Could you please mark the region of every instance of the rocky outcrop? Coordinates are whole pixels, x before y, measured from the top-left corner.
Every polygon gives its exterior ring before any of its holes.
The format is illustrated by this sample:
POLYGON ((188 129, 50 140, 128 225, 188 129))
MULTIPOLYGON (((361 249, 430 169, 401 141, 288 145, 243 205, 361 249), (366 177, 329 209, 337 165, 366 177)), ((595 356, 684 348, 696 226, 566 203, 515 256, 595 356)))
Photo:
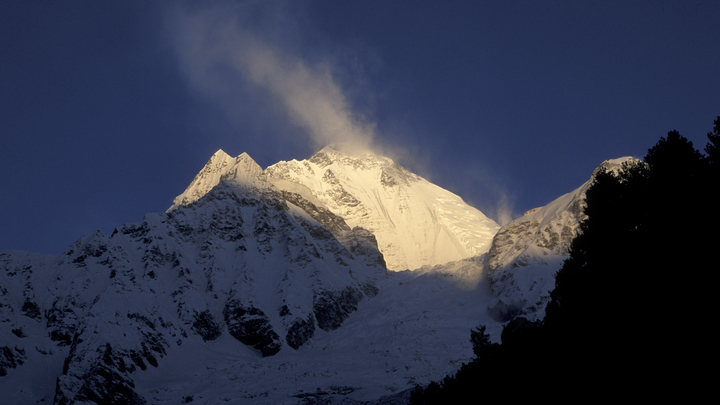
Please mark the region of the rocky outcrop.
POLYGON ((133 375, 151 367, 158 368, 160 359, 166 356, 170 344, 166 339, 166 325, 161 326, 146 316, 136 313, 127 313, 125 317, 117 317, 113 319, 114 325, 107 329, 99 328, 95 322, 84 321, 85 326, 73 337, 69 352, 65 358, 62 373, 58 378, 55 389, 55 404, 69 404, 86 401, 93 403, 124 404, 145 404, 146 400, 135 391, 133 375))
MULTIPOLYGON (((66 405, 82 402, 109 404, 126 404, 139 405, 146 404, 146 400, 135 391, 135 385, 129 375, 134 369, 133 363, 126 364, 127 357, 121 353, 115 352, 109 342, 103 347, 98 347, 95 353, 82 353, 75 344, 71 351, 70 356, 66 359, 62 374, 57 381, 54 403, 58 405, 66 405), (84 371, 79 375, 75 374, 76 368, 84 371), (92 354, 93 359, 88 359, 88 354, 92 354)), ((78 344, 83 340, 76 340, 78 344)))
POLYGON ((313 309, 319 328, 328 331, 337 329, 351 313, 357 310, 358 303, 363 299, 364 295, 359 289, 348 286, 344 289, 340 291, 322 291, 315 294, 313 301, 313 309))
POLYGON ((16 368, 24 363, 26 359, 25 352, 24 348, 18 347, 11 348, 7 346, 2 346, 0 349, 0 377, 7 375, 8 369, 16 368))
POLYGON ((231 300, 226 306, 223 312, 229 333, 234 337, 243 343, 260 351, 263 357, 275 355, 281 349, 282 345, 280 338, 270 325, 269 318, 264 314, 262 310, 252 306, 244 306, 240 300, 231 300))
POLYGON ((297 349, 314 336, 315 332, 315 320, 313 314, 310 314, 306 319, 296 318, 288 329, 286 336, 286 341, 288 345, 294 349, 297 349))
POLYGON ((207 310, 194 315, 194 321, 191 330, 195 333, 201 336, 204 341, 215 340, 222 334, 222 324, 214 318, 210 311, 207 310))

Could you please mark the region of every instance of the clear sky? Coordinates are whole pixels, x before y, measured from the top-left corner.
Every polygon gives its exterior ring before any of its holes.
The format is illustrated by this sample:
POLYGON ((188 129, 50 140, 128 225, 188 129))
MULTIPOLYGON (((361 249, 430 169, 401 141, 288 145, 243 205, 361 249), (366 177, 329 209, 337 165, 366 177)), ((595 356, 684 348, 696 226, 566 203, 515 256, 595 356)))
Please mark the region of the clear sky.
POLYGON ((59 254, 81 235, 98 229, 108 234, 124 223, 140 221, 146 212, 164 212, 218 148, 234 156, 247 151, 263 168, 280 160, 303 159, 327 142, 356 142, 394 156, 401 164, 458 195, 500 222, 551 201, 581 185, 603 160, 630 155, 641 158, 667 131, 676 129, 702 151, 720 109, 720 1, 509 1, 334 1, 71 1, 11 0, 0 5, 0 248, 59 254))

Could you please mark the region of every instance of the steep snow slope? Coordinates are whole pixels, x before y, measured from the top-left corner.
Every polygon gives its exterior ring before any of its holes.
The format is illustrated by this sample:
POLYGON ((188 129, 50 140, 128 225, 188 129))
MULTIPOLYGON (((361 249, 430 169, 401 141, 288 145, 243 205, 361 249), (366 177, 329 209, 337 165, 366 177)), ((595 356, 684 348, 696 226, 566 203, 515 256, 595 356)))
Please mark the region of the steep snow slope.
POLYGON ((304 186, 331 211, 345 220, 351 227, 359 226, 368 230, 375 235, 389 270, 415 269, 425 265, 435 265, 479 255, 488 251, 493 237, 499 226, 481 212, 465 203, 461 198, 404 169, 389 158, 367 153, 360 156, 354 156, 344 152, 337 146, 327 146, 307 160, 301 161, 280 162, 267 168, 264 173, 280 188, 289 182, 304 186), (279 184, 276 179, 287 180, 279 184))
POLYGON ((584 219, 585 193, 592 183, 596 172, 602 168, 613 171, 617 173, 625 162, 640 162, 630 156, 603 162, 594 172, 590 179, 574 191, 564 195, 545 206, 528 211, 521 217, 501 227, 493 239, 485 272, 491 283, 494 298, 489 307, 491 314, 498 320, 504 321, 520 314, 531 319, 543 319, 545 312, 545 307, 549 299, 549 293, 555 286, 554 274, 559 270, 568 254, 570 245, 577 232, 580 222, 584 219))
MULTIPOLYGON (((182 403, 277 404, 303 404, 307 400, 352 401, 374 401, 383 396, 404 395, 417 384, 426 384, 454 372, 473 356, 468 332, 479 324, 486 324, 496 340, 502 327, 488 316, 485 305, 490 300, 487 285, 468 285, 467 278, 458 277, 458 268, 471 279, 482 270, 483 256, 417 272, 394 272, 378 279, 375 285, 379 292, 374 298, 361 300, 339 328, 327 331, 318 328, 310 339, 296 350, 284 347, 275 355, 266 357, 228 333, 229 326, 213 307, 219 306, 220 283, 205 295, 206 285, 202 281, 195 292, 185 287, 184 297, 195 294, 194 300, 177 296, 183 283, 170 293, 170 285, 160 288, 169 279, 159 274, 151 292, 147 286, 148 278, 136 276, 136 285, 123 293, 101 292, 100 297, 85 313, 94 314, 92 320, 74 321, 78 332, 68 346, 52 340, 45 326, 49 321, 42 314, 38 320, 16 315, 16 327, 22 328, 26 337, 13 339, 3 333, 3 345, 24 350, 25 362, 0 379, 0 393, 19 404, 63 403, 73 382, 87 399, 104 390, 118 398, 120 403, 174 404, 182 403), (188 323, 179 318, 181 307, 199 315, 188 323), (69 363, 68 371, 63 373, 63 362, 69 363), (62 394, 56 396, 56 379, 62 394)), ((96 253, 91 236, 77 246, 96 253)), ((20 260, 20 267, 42 264, 30 255, 27 261, 20 260)), ((88 274, 96 262, 105 260, 91 256, 86 259, 88 274)), ((22 279, 45 286, 39 274, 22 279)), ((16 252, 2 257, 4 267, 16 252)), ((82 276, 77 284, 91 286, 82 276)), ((11 278, 30 274, 24 269, 11 278)), ((40 269, 33 267, 32 274, 40 273, 40 269)), ((200 274, 190 274, 201 280, 200 274)))
POLYGON ((471 329, 481 324, 487 324, 495 340, 499 338, 501 326, 489 317, 485 309, 489 293, 483 286, 473 290, 458 288, 454 274, 438 272, 421 276, 408 272, 394 272, 377 284, 380 291, 376 297, 360 302, 357 311, 351 314, 341 328, 328 332, 318 331, 308 343, 296 351, 285 350, 272 357, 258 358, 237 349, 238 343, 225 336, 211 342, 203 342, 197 339, 173 350, 158 368, 150 368, 135 380, 138 391, 150 402, 156 404, 177 404, 179 398, 192 398, 194 403, 265 404, 302 404, 307 400, 330 401, 321 403, 355 403, 350 401, 375 401, 381 397, 401 394, 419 384, 425 384, 453 373, 473 356, 469 338, 471 329))

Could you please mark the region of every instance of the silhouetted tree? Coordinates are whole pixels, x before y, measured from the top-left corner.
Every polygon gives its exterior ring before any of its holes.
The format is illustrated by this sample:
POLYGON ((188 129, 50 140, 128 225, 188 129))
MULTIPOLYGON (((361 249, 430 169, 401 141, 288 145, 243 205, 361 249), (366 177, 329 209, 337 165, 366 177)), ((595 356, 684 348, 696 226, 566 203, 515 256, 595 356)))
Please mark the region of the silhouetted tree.
POLYGON ((720 115, 714 122, 714 126, 713 131, 707 134, 708 139, 708 143, 705 148, 705 154, 706 152, 709 164, 713 166, 717 166, 720 162, 720 155, 718 155, 719 151, 720 143, 720 115))
POLYGON ((473 346, 473 351, 476 359, 488 357, 492 355, 493 351, 497 349, 498 344, 491 342, 489 336, 486 332, 486 325, 480 325, 475 330, 471 330, 471 342, 473 346))

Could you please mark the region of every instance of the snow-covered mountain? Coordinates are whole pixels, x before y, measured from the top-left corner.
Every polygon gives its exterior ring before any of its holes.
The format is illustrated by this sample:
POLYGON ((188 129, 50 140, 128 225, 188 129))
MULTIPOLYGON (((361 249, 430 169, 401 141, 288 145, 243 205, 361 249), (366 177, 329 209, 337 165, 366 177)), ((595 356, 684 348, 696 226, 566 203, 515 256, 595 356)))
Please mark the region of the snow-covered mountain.
MULTIPOLYGON (((459 214, 483 218, 458 199, 383 158, 372 155, 355 160, 356 169, 378 177, 354 188, 341 170, 344 182, 320 182, 322 193, 262 169, 246 154, 233 158, 219 150, 166 213, 147 214, 142 221, 117 228, 110 237, 98 231, 82 237, 59 256, 9 251, 0 256, 0 393, 20 403, 141 403, 216 402, 296 403, 308 398, 339 396, 365 401, 396 393, 450 373, 472 355, 467 332, 487 317, 483 305, 485 295, 474 290, 485 256, 419 272, 388 273, 374 234, 333 213, 320 197, 334 207, 354 207, 373 219, 382 206, 398 224, 410 224, 400 213, 427 218, 426 211, 441 219, 428 220, 422 239, 436 248, 453 245, 453 255, 467 255, 487 248, 471 248, 468 241, 479 240, 488 230, 451 233, 464 228, 443 217, 453 206, 459 214), (376 195, 372 210, 365 195, 352 200, 358 190, 376 195), (328 188, 341 192, 333 200, 328 188), (423 203, 412 201, 413 190, 423 203), (433 201, 430 189, 439 193, 433 201)), ((440 249, 421 264, 433 263, 442 253, 440 249)), ((376 220, 377 229, 393 228, 376 220)), ((334 176, 327 168, 323 178, 334 176)))
MULTIPOLYGON (((441 264, 486 253, 499 226, 480 211, 468 205, 459 197, 406 170, 390 159, 371 153, 364 153, 358 156, 345 152, 337 145, 331 145, 320 150, 307 160, 276 163, 263 171, 245 154, 232 158, 221 150, 216 152, 183 193, 177 197, 168 212, 197 200, 223 180, 257 190, 273 186, 292 201, 292 195, 297 195, 321 211, 331 213, 344 220, 342 227, 360 227, 371 232, 377 240, 388 269, 397 271, 441 264), (252 182, 248 179, 261 179, 252 182)), ((340 224, 323 223, 331 231, 337 230, 340 224)))
POLYGON ((367 153, 357 156, 342 150, 338 145, 325 147, 308 159, 301 161, 280 162, 267 168, 266 173, 278 187, 283 188, 285 184, 303 185, 332 212, 341 217, 352 227, 359 226, 372 232, 376 237, 381 251, 390 270, 416 269, 426 265, 433 266, 486 253, 499 226, 481 212, 465 203, 460 197, 435 185, 403 168, 389 158, 367 153), (286 180, 281 184, 274 179, 286 180))
MULTIPOLYGON (((356 156, 328 146, 305 161, 281 162, 264 170, 246 154, 233 158, 219 150, 166 212, 147 214, 142 221, 121 226, 109 236, 97 231, 84 236, 57 257, 9 250, 0 256, 0 394, 18 404, 114 403, 119 404, 238 403, 402 403, 411 388, 451 374, 472 357, 469 330, 483 323, 495 340, 500 336, 502 320, 517 314, 538 315, 577 226, 588 183, 569 194, 506 225, 495 235, 498 226, 458 197, 405 170, 387 158, 372 154, 356 156)), ((609 168, 619 167, 619 160, 603 163, 609 168)))
POLYGON ((494 297, 489 306, 490 313, 499 321, 506 321, 520 314, 532 320, 543 319, 550 292, 555 286, 555 275, 568 255, 570 244, 576 235, 580 222, 584 219, 585 193, 592 183, 595 175, 602 168, 617 173, 625 162, 639 162, 631 157, 624 157, 603 162, 593 173, 590 179, 575 190, 560 197, 545 206, 529 210, 522 216, 503 226, 494 237, 488 257, 485 273, 490 282, 494 297))
MULTIPOLYGON (((124 225, 108 236, 98 232, 83 236, 60 257, 8 252, 0 255, 0 315, 7 331, 2 337, 4 385, 11 381, 23 392, 37 392, 28 385, 33 368, 23 367, 24 362, 55 364, 57 383, 45 387, 42 398, 60 404, 105 399, 111 394, 118 403, 142 403, 142 397, 134 390, 133 372, 158 365, 163 357, 189 340, 213 341, 226 334, 237 340, 237 350, 270 357, 283 350, 297 350, 319 331, 335 331, 356 308, 360 301, 378 294, 377 281, 386 275, 373 235, 361 229, 342 231, 342 243, 308 212, 283 198, 281 193, 264 180, 261 169, 246 154, 234 159, 238 170, 225 178, 198 199, 187 201, 165 214, 148 214, 142 222, 124 225)), ((298 204, 313 205, 297 196, 298 204)), ((341 218, 333 217, 331 221, 343 224, 341 218)))

